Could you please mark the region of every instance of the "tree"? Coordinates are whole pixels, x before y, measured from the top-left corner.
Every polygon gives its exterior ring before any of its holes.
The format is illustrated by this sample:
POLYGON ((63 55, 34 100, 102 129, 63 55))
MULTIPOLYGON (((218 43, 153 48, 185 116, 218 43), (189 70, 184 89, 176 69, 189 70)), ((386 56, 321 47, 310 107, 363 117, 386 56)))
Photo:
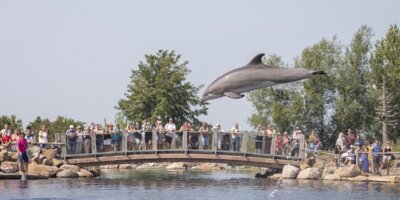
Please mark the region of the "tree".
POLYGON ((370 69, 370 63, 369 56, 372 45, 371 43, 372 29, 366 26, 362 26, 354 35, 350 45, 346 50, 343 65, 339 65, 338 74, 336 85, 338 93, 338 96, 336 100, 336 106, 334 119, 336 126, 337 132, 344 131, 349 128, 355 129, 360 131, 361 130, 365 133, 369 126, 373 121, 374 112, 373 99, 369 93, 372 84, 368 80, 370 69))
POLYGON ((382 115, 378 117, 382 123, 382 127, 388 127, 381 130, 384 143, 389 138, 393 140, 400 136, 398 131, 400 127, 400 117, 398 114, 400 109, 397 105, 400 100, 400 93, 399 89, 400 83, 400 32, 397 25, 391 25, 387 33, 386 37, 376 42, 376 48, 372 55, 371 62, 373 87, 376 93, 380 94, 381 101, 377 102, 381 104, 381 108, 376 110, 382 115), (392 114, 389 117, 388 108, 392 114), (392 123, 387 124, 388 120, 392 123))
POLYGON ((194 122, 198 122, 198 116, 207 114, 207 110, 206 103, 202 103, 197 95, 198 91, 202 86, 197 87, 186 81, 186 77, 190 72, 187 67, 188 61, 180 62, 180 56, 173 51, 159 50, 156 55, 145 55, 146 62, 140 62, 138 66, 138 70, 132 70, 131 81, 128 86, 128 90, 125 96, 126 98, 120 100, 116 108, 129 120, 140 121, 145 119, 155 121, 158 115, 166 120, 169 116, 173 117, 178 125, 187 120, 194 122))
POLYGON ((318 70, 323 70, 329 75, 325 76, 315 76, 308 79, 303 82, 304 92, 304 107, 303 122, 306 129, 309 133, 312 129, 317 129, 322 143, 327 146, 333 146, 336 139, 336 134, 334 134, 335 128, 332 123, 334 114, 336 93, 335 87, 337 68, 344 63, 341 56, 342 46, 337 41, 335 36, 332 40, 323 39, 315 45, 304 49, 300 58, 296 62, 296 66, 300 66, 311 69, 318 70))

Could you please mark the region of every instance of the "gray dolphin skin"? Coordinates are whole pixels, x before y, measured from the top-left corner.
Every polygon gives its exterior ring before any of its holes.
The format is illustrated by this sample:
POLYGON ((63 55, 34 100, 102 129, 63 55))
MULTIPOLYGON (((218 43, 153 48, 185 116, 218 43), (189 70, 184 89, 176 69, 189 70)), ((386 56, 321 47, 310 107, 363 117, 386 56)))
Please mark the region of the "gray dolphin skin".
POLYGON ((263 64, 262 59, 265 54, 259 54, 251 60, 249 64, 240 68, 235 69, 219 77, 208 86, 204 92, 201 100, 202 102, 207 101, 225 96, 235 99, 243 98, 243 93, 279 84, 289 83, 308 78, 314 75, 326 74, 321 70, 313 70, 302 68, 281 68, 274 66, 263 64))

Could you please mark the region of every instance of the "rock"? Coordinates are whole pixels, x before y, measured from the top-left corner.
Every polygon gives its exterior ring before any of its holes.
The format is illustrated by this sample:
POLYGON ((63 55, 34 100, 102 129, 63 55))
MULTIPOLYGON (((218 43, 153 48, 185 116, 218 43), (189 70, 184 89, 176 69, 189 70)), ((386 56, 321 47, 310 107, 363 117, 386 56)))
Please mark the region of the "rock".
POLYGON ((217 163, 204 163, 200 164, 197 168, 200 170, 205 170, 203 171, 212 170, 222 170, 227 168, 226 165, 217 163))
POLYGON ((0 153, 0 162, 7 161, 9 160, 8 151, 6 150, 2 150, 0 153))
POLYGON ((39 155, 39 161, 38 159, 39 163, 37 164, 42 164, 44 160, 45 159, 47 158, 43 155, 39 155))
POLYGON ((349 178, 359 176, 357 175, 361 175, 361 170, 356 165, 352 164, 352 165, 344 167, 339 167, 335 172, 335 174, 339 175, 341 177, 345 177, 349 178))
POLYGON ((64 164, 62 161, 54 158, 52 160, 53 166, 55 166, 59 168, 64 164))
POLYGON ((99 169, 118 169, 119 165, 103 165, 99 167, 101 168, 99 169))
POLYGON ((9 156, 9 161, 13 162, 17 162, 19 158, 18 152, 8 152, 9 156))
POLYGON ((19 171, 19 167, 18 163, 14 162, 7 161, 3 161, 0 166, 0 170, 6 173, 14 173, 19 171))
POLYGON ((368 177, 362 176, 358 176, 350 179, 352 179, 352 181, 361 182, 368 182, 369 178, 368 180, 368 177))
POLYGON ((79 177, 78 173, 79 172, 68 169, 64 169, 66 170, 59 171, 56 176, 60 178, 75 178, 79 177))
POLYGON ((78 172, 78 176, 81 177, 93 177, 94 175, 90 172, 84 169, 80 169, 78 172))
POLYGON ((334 173, 336 170, 337 169, 336 166, 326 166, 323 171, 322 175, 322 179, 323 178, 328 175, 330 174, 334 174, 334 173))
POLYGON ((27 152, 28 156, 31 158, 32 158, 34 154, 39 154, 41 152, 41 148, 38 146, 29 145, 27 152))
POLYGON ((304 170, 300 171, 300 172, 297 177, 297 179, 310 179, 312 180, 319 179, 321 174, 318 169, 319 168, 313 167, 312 168, 308 168, 304 170))
POLYGON ((100 176, 100 170, 98 169, 93 169, 93 168, 88 171, 92 173, 94 177, 100 176))
POLYGON ((50 178, 51 177, 55 177, 58 172, 59 172, 59 168, 58 168, 55 166, 49 166, 45 165, 46 169, 48 170, 50 178))
POLYGON ((322 160, 318 159, 315 159, 314 164, 312 166, 317 168, 321 170, 324 169, 326 162, 322 160))
POLYGON ((45 157, 46 159, 51 160, 56 157, 57 153, 57 149, 44 149, 43 148, 42 153, 45 157))
POLYGON ((273 174, 272 176, 267 177, 267 180, 271 180, 276 181, 282 178, 282 174, 278 173, 277 174, 273 174))
POLYGON ((28 165, 28 174, 31 175, 41 176, 46 177, 50 177, 50 174, 48 166, 44 165, 40 165, 34 162, 33 162, 28 165))
POLYGON ((341 180, 341 177, 339 175, 335 174, 329 174, 325 176, 324 179, 325 180, 333 181, 337 181, 341 180))
POLYGON ((294 166, 290 165, 285 165, 282 172, 282 178, 287 179, 295 179, 297 176, 300 170, 300 169, 294 166))
POLYGON ((175 163, 177 162, 173 163, 167 166, 166 169, 171 170, 179 170, 184 169, 183 163, 175 163))
MULTIPOLYGON (((67 164, 63 164, 60 168, 61 171, 69 170, 77 173, 80 169, 78 166, 74 165, 67 164)), ((57 176, 58 178, 58 173, 57 176)))
POLYGON ((134 169, 139 165, 133 164, 121 164, 120 166, 119 164, 119 169, 134 169))
POLYGON ((53 164, 52 159, 49 159, 45 158, 42 163, 43 164, 49 166, 53 166, 53 164))
POLYGON ((138 168, 135 169, 151 169, 152 167, 148 164, 150 163, 145 163, 143 164, 142 164, 136 167, 138 168))

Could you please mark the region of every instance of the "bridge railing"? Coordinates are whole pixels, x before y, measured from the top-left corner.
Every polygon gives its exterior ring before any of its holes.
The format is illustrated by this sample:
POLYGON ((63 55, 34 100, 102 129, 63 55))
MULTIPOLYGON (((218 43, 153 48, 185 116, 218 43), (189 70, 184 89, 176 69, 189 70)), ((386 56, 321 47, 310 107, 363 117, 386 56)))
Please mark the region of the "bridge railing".
POLYGON ((186 153, 191 152, 222 154, 228 154, 251 155, 263 157, 282 158, 286 159, 291 158, 299 159, 305 157, 300 148, 296 150, 295 155, 282 154, 281 149, 276 146, 277 135, 270 137, 263 137, 261 143, 259 139, 261 139, 243 132, 235 134, 224 132, 219 132, 215 131, 206 133, 197 131, 177 131, 172 134, 172 138, 168 138, 166 133, 154 130, 145 132, 128 132, 124 131, 119 133, 105 134, 97 134, 93 132, 86 136, 79 142, 70 140, 65 134, 61 135, 62 153, 62 158, 86 156, 111 155, 109 154, 123 155, 135 153, 155 153, 173 151, 177 151, 186 153), (261 149, 256 149, 256 142, 258 148, 261 144, 261 149))

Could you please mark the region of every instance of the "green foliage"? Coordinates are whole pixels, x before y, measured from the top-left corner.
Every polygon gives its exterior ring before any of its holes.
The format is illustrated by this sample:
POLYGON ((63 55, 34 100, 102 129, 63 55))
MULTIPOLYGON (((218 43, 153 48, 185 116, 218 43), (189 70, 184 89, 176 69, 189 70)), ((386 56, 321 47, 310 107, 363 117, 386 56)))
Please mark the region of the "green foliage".
POLYGON ((178 125, 187 119, 197 124, 199 115, 207 114, 207 110, 206 103, 201 103, 197 95, 198 92, 201 87, 197 87, 186 81, 186 77, 190 71, 186 68, 188 61, 180 62, 180 56, 173 51, 169 51, 159 50, 156 55, 145 55, 146 62, 140 62, 138 66, 138 70, 132 70, 131 81, 128 87, 125 99, 121 99, 118 103, 117 109, 129 120, 140 121, 146 119, 151 121, 155 121, 157 116, 161 116, 165 121, 169 116, 173 117, 178 125))
POLYGON ((10 126, 11 130, 17 130, 15 129, 23 130, 24 128, 22 122, 22 120, 17 118, 15 115, 7 116, 4 115, 0 117, 0 129, 2 129, 6 126, 4 125, 7 124, 10 126))
MULTIPOLYGON (((383 93, 382 88, 383 81, 385 80, 385 83, 388 94, 388 105, 390 117, 390 122, 388 129, 388 137, 393 140, 399 137, 400 135, 398 131, 400 127, 400 117, 399 115, 400 109, 397 102, 400 102, 400 93, 399 89, 400 85, 400 33, 399 28, 395 25, 391 25, 387 33, 385 38, 378 40, 376 44, 376 48, 372 55, 371 62, 372 74, 371 74, 373 86, 373 92, 375 96, 379 96, 383 93)), ((378 105, 374 105, 379 112, 379 101, 376 101, 378 105)), ((382 116, 377 116, 378 120, 382 118, 382 116)))

